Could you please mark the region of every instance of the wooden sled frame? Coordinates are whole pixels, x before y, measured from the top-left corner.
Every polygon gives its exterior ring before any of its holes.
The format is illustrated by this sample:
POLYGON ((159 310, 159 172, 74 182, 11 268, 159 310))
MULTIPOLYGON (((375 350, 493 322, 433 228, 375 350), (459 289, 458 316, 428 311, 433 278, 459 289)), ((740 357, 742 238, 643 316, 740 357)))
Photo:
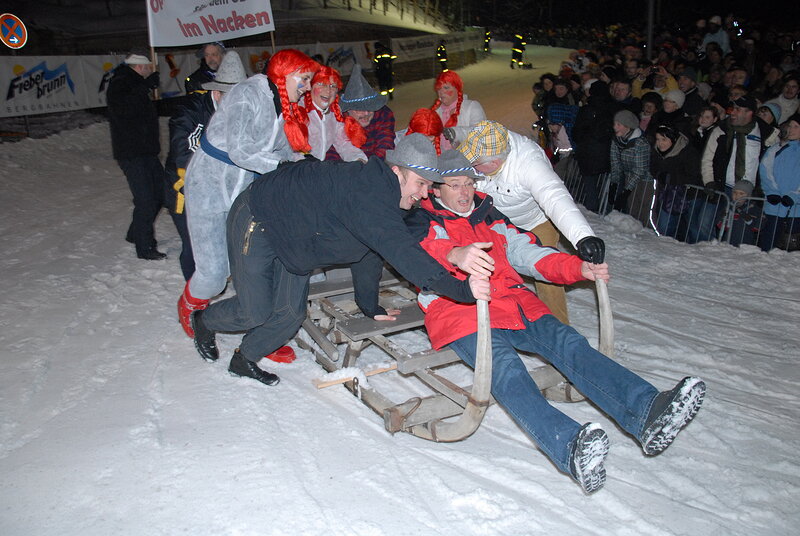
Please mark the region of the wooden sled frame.
MULTIPOLYGON (((353 288, 349 278, 332 279, 312 284, 309 293, 309 314, 302 326, 315 345, 298 335, 295 340, 300 347, 313 353, 317 361, 328 373, 358 371, 330 383, 341 383, 365 404, 383 418, 385 427, 391 433, 402 431, 429 440, 443 442, 462 440, 472 434, 480 424, 487 408, 494 401, 490 395, 492 362, 488 302, 478 301, 478 347, 473 386, 460 387, 437 372, 439 368, 462 361, 453 350, 446 348, 438 352, 432 349, 411 353, 389 340, 386 336, 424 326, 424 314, 416 304, 416 295, 404 281, 385 270, 380 284, 382 289, 390 288, 410 302, 394 322, 376 321, 340 307, 341 298, 352 294, 353 288), (414 376, 430 388, 434 394, 424 397, 416 396, 397 404, 369 384, 358 380, 374 373, 396 369, 403 376, 414 376), (394 361, 391 365, 372 371, 357 368, 357 361, 362 351, 371 345, 378 347, 394 361), (339 344, 345 344, 344 353, 340 353, 339 344)), ((551 365, 545 364, 528 371, 545 397, 557 401, 571 402, 583 400, 583 396, 551 365)), ((613 356, 613 329, 610 303, 605 282, 596 283, 600 321, 600 352, 613 356)))

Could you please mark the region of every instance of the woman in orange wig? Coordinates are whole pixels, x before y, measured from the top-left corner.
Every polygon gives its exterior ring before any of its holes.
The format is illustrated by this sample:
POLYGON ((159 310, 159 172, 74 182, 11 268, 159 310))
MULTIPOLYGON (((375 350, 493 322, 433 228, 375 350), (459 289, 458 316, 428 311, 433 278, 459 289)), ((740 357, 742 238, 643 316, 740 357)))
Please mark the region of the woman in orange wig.
POLYGON ((441 142, 440 137, 443 130, 443 124, 438 114, 429 108, 420 108, 411 117, 408 127, 403 135, 408 135, 414 133, 420 133, 426 136, 433 144, 436 150, 437 155, 441 155, 441 142))
POLYGON ((459 75, 453 71, 445 71, 440 74, 435 81, 434 88, 437 94, 437 99, 431 107, 440 117, 444 126, 444 130, 441 138, 442 150, 456 148, 465 137, 470 128, 486 118, 483 108, 477 101, 470 100, 463 92, 463 82, 459 75))
POLYGON ((366 133, 359 123, 353 118, 349 116, 343 116, 338 101, 338 93, 342 86, 342 81, 338 72, 333 68, 326 66, 321 66, 311 81, 311 90, 305 94, 304 103, 308 121, 308 138, 311 149, 310 153, 319 160, 324 160, 328 149, 333 145, 343 161, 368 160, 361 148, 366 140, 366 133))

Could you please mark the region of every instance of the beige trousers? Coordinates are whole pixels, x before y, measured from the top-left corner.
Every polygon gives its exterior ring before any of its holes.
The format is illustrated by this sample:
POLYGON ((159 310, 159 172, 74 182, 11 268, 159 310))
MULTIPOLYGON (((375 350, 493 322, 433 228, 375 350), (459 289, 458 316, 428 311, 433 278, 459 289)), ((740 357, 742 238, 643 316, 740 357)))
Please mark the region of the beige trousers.
MULTIPOLYGON (((569 324, 565 288, 561 285, 545 283, 538 280, 534 282, 536 292, 538 296, 550 310, 554 316, 564 324, 569 324)), ((560 238, 560 233, 549 220, 548 220, 531 230, 539 239, 544 246, 556 247, 560 238)))

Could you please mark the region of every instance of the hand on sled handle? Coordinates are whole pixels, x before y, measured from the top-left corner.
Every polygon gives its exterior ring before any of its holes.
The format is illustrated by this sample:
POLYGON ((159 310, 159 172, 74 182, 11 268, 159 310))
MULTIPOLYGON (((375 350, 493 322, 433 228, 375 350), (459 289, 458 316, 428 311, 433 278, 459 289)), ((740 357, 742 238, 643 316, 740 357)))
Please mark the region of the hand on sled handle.
POLYGON ((481 300, 488 301, 491 299, 490 292, 490 283, 488 277, 471 275, 468 280, 473 296, 476 300, 481 300))
POLYGON ((577 242, 576 247, 579 256, 582 260, 598 264, 604 262, 605 248, 604 240, 594 236, 587 236, 577 242))
POLYGON ((374 320, 379 321, 394 321, 398 318, 396 317, 402 312, 398 309, 388 309, 385 315, 377 315, 373 317, 374 320))
POLYGON ((581 266, 581 272, 584 278, 588 280, 595 281, 599 280, 607 283, 610 279, 610 275, 607 263, 598 264, 594 264, 584 261, 581 266))
POLYGON ((447 254, 447 261, 456 266, 469 275, 484 276, 489 277, 494 270, 494 260, 485 250, 491 249, 493 242, 477 242, 461 247, 455 247, 447 254))

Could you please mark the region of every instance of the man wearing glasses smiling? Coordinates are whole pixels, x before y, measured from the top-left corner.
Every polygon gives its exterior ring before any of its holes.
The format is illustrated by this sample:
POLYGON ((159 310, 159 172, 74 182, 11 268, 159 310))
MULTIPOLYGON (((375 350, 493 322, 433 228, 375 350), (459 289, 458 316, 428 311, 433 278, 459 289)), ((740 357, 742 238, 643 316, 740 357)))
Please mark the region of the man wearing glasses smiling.
MULTIPOLYGON (((494 207, 492 197, 474 190, 477 177, 464 156, 453 150, 441 154, 438 164, 443 183, 433 182, 433 198, 422 198, 420 208, 406 218, 407 224, 424 249, 456 278, 488 282, 492 345, 492 395, 560 470, 574 478, 587 494, 602 488, 607 475, 603 464, 609 448, 608 436, 598 423, 580 424, 546 402, 516 351, 536 352, 556 367, 588 398, 638 442, 646 455, 653 456, 662 453, 700 410, 706 386, 700 378, 686 377, 671 390, 660 392, 651 384, 594 349, 576 330, 558 321, 541 301, 523 284, 522 274, 566 285, 583 280, 609 280, 608 265, 595 264, 541 245, 536 236, 516 227, 494 207)), ((429 289, 420 291, 418 303, 425 312, 425 325, 433 347, 438 350, 449 345, 468 366, 475 367, 477 336, 476 304, 460 303, 429 289)))

